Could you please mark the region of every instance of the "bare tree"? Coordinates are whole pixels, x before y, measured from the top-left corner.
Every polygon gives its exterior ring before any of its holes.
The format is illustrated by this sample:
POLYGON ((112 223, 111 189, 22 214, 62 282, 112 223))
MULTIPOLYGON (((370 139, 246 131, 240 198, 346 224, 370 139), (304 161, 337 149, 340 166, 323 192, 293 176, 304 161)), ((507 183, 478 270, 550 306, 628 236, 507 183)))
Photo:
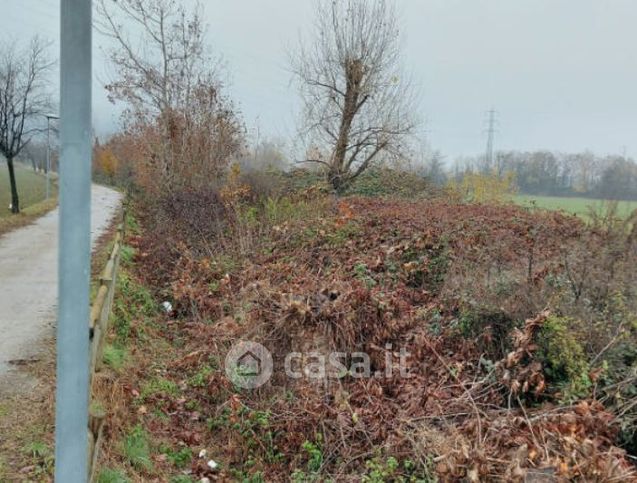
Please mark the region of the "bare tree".
POLYGON ((11 209, 13 213, 19 213, 19 197, 15 175, 14 160, 31 140, 34 135, 42 131, 38 126, 36 119, 44 114, 51 104, 48 92, 47 74, 54 63, 47 58, 47 44, 37 37, 34 37, 27 48, 21 49, 14 43, 6 44, 0 47, 0 152, 6 159, 8 167, 11 189, 11 209))
POLYGON ((114 41, 115 46, 110 53, 110 59, 117 72, 117 79, 106 86, 112 101, 124 101, 129 107, 124 117, 125 127, 132 136, 140 139, 149 177, 157 177, 167 190, 184 183, 204 184, 220 173, 231 155, 236 154, 243 142, 243 128, 229 99, 221 94, 220 61, 210 56, 205 45, 205 31, 199 3, 193 10, 186 9, 178 0, 96 0, 97 12, 96 26, 99 31, 114 41))
POLYGON ((208 56, 204 45, 205 30, 201 17, 200 4, 191 12, 176 0, 96 0, 96 27, 101 33, 115 41, 116 47, 109 52, 112 62, 117 70, 118 79, 106 86, 113 100, 126 101, 138 111, 145 110, 156 116, 172 109, 178 109, 187 104, 197 84, 215 78, 219 62, 208 56), (137 35, 132 36, 129 30, 135 30, 137 35))
POLYGON ((413 133, 417 124, 411 110, 413 105, 413 91, 408 80, 401 75, 399 33, 394 5, 390 0, 318 0, 315 28, 311 42, 302 42, 299 51, 291 57, 292 70, 299 85, 304 104, 305 132, 312 147, 309 152, 316 153, 327 152, 322 156, 311 155, 306 161, 324 165, 329 183, 339 192, 373 163, 383 158, 400 156, 407 137, 413 133))

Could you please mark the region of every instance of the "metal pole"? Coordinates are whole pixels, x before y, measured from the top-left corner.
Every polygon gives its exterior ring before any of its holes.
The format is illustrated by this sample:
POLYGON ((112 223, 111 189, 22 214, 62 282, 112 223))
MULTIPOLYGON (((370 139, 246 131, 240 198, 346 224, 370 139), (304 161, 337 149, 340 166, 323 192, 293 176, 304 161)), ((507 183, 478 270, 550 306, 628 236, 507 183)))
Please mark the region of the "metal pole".
POLYGON ((59 116, 52 114, 46 114, 47 122, 47 144, 46 165, 45 170, 46 168, 46 199, 48 200, 50 196, 50 172, 51 168, 50 149, 50 123, 51 119, 59 119, 59 116))
POLYGON ((50 196, 50 138, 50 121, 51 117, 47 116, 47 144, 46 167, 46 200, 48 200, 50 196))
POLYGON ((60 483, 78 483, 87 481, 88 446, 89 336, 88 328, 89 310, 90 242, 91 147, 90 143, 91 123, 91 55, 92 37, 91 0, 61 0, 61 160, 59 172, 60 205, 58 278, 59 282, 57 340, 57 367, 55 480, 60 483))
POLYGON ((493 158, 494 152, 493 152, 495 132, 496 132, 495 125, 496 127, 496 116, 497 112, 492 108, 488 113, 489 116, 487 134, 488 134, 486 151, 485 158, 485 167, 487 172, 491 172, 493 165, 493 158))

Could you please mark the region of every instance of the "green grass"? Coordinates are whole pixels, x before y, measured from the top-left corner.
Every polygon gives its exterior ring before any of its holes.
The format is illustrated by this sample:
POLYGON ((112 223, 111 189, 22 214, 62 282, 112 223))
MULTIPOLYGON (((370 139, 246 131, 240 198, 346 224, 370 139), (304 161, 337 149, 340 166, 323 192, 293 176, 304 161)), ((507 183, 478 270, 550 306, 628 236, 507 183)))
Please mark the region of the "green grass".
MULTIPOLYGON (((578 198, 528 195, 516 195, 513 201, 517 204, 526 207, 535 207, 548 210, 561 210, 578 216, 584 218, 588 218, 590 209, 598 211, 603 208, 604 200, 587 198, 578 198)), ((618 205, 618 214, 625 218, 629 216, 632 211, 637 209, 637 201, 620 201, 618 205)))
POLYGON ((104 363, 113 369, 117 371, 121 369, 125 363, 126 355, 126 349, 109 344, 104 347, 103 355, 103 359, 104 363))
MULTIPOLYGON (((20 204, 20 208, 23 209, 45 200, 46 194, 46 177, 42 174, 36 173, 20 164, 20 163, 14 164, 20 204)), ((11 193, 8 169, 6 163, 2 162, 0 165, 0 218, 12 216, 8 208, 11 202, 11 193)), ((57 188, 54 182, 51 182, 51 197, 57 196, 57 188)))
POLYGON ((114 469, 104 468, 99 474, 97 481, 99 483, 129 483, 129 480, 123 472, 124 471, 114 469))
POLYGON ((166 397, 169 396, 174 396, 178 395, 180 391, 178 385, 174 382, 170 380, 159 377, 150 380, 143 386, 140 396, 141 400, 145 400, 149 397, 157 395, 166 397))
POLYGON ((150 455, 150 445, 147 434, 139 424, 126 436, 123 442, 123 452, 125 457, 131 465, 138 470, 148 470, 152 468, 152 463, 150 455))

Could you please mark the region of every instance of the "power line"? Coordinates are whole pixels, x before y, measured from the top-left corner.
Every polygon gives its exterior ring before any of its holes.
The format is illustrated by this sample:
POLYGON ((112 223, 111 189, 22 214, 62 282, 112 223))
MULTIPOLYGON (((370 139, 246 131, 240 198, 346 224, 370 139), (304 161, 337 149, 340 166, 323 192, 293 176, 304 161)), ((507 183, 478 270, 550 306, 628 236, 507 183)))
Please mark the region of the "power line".
POLYGON ((488 116, 488 126, 486 131, 487 133, 487 143, 485 157, 485 167, 489 172, 493 168, 494 154, 494 143, 496 130, 497 118, 497 112, 493 108, 487 112, 488 116))

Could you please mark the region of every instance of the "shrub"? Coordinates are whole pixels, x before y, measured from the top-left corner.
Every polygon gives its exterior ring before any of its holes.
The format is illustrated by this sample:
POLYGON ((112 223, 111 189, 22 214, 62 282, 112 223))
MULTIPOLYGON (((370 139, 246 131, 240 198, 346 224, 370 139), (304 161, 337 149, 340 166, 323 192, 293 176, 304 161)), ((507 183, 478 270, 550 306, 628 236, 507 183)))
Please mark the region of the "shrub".
POLYGON ((460 181, 453 180, 449 184, 450 189, 458 194, 459 198, 465 201, 477 203, 501 203, 506 201, 516 192, 515 181, 515 174, 510 172, 501 177, 494 173, 490 174, 468 173, 464 175, 460 181))
POLYGON ((575 322, 571 319, 552 315, 547 318, 539 332, 537 341, 539 348, 537 354, 543 365, 546 380, 562 392, 562 399, 569 401, 587 396, 592 385, 589 375, 589 366, 586 354, 582 346, 574 334, 575 322))
POLYGON ((351 195, 374 196, 386 196, 412 198, 418 198, 429 197, 437 191, 429 181, 425 178, 416 174, 407 171, 386 167, 380 167, 365 171, 358 177, 346 191, 345 194, 351 195))
POLYGON ((487 356, 493 359, 498 359, 504 356, 510 348, 510 342, 509 338, 511 331, 519 325, 519 324, 506 313, 496 308, 482 307, 474 307, 470 306, 461 311, 457 319, 459 332, 463 337, 476 341, 478 347, 485 352, 487 356))
POLYGON ((175 262, 181 257, 185 249, 189 247, 199 254, 204 254, 211 249, 220 238, 226 228, 227 211, 217 187, 211 186, 204 189, 163 193, 155 198, 138 198, 138 205, 142 210, 141 220, 147 232, 142 249, 145 257, 145 280, 147 284, 156 288, 166 287, 169 283, 175 262))

